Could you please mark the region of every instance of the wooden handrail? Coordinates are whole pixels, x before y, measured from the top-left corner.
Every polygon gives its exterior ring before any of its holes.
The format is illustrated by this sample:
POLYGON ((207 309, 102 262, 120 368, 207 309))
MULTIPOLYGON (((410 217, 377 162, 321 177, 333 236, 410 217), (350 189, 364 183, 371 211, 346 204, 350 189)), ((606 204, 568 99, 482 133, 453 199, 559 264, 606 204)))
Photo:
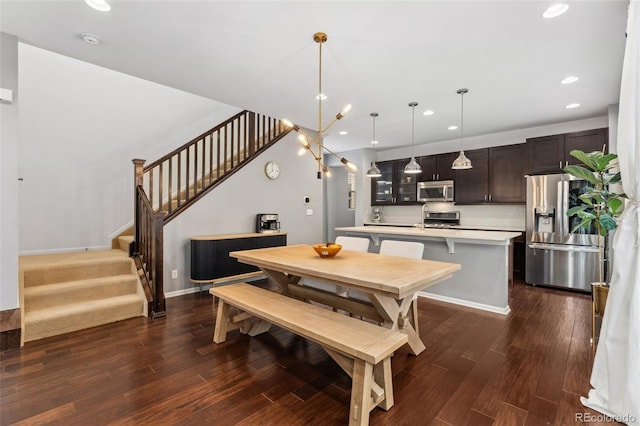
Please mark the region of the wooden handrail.
POLYGON ((135 205, 134 241, 132 251, 144 270, 147 283, 145 290, 154 300, 149 300, 150 316, 156 317, 165 315, 165 304, 163 288, 163 238, 162 227, 193 204, 291 131, 276 119, 245 110, 233 116, 166 155, 144 167, 145 160, 134 159, 135 205))

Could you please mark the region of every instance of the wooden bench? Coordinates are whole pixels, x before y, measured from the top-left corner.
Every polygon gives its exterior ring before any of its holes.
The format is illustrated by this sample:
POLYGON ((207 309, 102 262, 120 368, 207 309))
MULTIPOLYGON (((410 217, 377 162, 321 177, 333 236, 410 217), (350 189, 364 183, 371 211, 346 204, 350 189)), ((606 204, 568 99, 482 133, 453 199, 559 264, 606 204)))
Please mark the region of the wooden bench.
POLYGON ((195 284, 199 285, 199 293, 202 293, 202 285, 210 284, 214 287, 219 284, 225 284, 236 283, 242 281, 257 280, 266 278, 266 275, 261 271, 256 271, 247 273, 217 278, 200 280, 190 278, 190 281, 195 284))
POLYGON ((213 341, 218 344, 224 342, 228 331, 239 328, 242 333, 253 336, 268 330, 271 323, 320 345, 352 379, 352 384, 349 425, 368 425, 370 411, 377 406, 387 410, 394 405, 392 383, 391 360, 392 353, 405 344, 408 339, 405 334, 350 317, 245 283, 238 283, 208 290, 211 294, 219 298, 213 341), (237 308, 240 313, 231 313, 230 306, 237 308))

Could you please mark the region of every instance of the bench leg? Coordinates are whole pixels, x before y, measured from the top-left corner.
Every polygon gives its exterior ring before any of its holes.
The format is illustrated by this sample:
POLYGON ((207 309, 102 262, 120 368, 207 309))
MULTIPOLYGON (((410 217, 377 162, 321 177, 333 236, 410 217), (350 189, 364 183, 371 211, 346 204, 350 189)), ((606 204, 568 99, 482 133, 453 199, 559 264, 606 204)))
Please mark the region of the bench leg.
POLYGON ((381 362, 374 366, 374 376, 376 384, 381 384, 384 390, 384 400, 379 403, 378 406, 385 410, 389 410, 394 404, 391 363, 391 357, 388 357, 381 362))
POLYGON ((213 339, 214 343, 222 343, 226 341, 226 336, 228 327, 229 317, 229 305, 220 298, 218 302, 218 307, 215 326, 213 339))
POLYGON ((362 360, 355 359, 353 371, 349 426, 362 425, 369 425, 370 406, 372 384, 373 378, 373 365, 362 360))

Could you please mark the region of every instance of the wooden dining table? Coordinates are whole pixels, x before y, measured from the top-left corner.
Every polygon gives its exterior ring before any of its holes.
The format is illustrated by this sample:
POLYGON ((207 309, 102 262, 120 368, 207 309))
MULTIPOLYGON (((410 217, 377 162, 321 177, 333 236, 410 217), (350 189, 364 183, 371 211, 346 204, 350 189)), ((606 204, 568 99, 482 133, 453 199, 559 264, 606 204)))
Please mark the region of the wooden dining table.
POLYGON ((318 256, 311 245, 292 245, 230 252, 230 256, 243 263, 254 265, 259 268, 272 280, 276 283, 280 293, 314 300, 314 295, 324 303, 332 306, 366 314, 369 308, 382 326, 405 333, 408 337, 408 343, 411 354, 418 355, 426 349, 417 331, 417 319, 412 313, 410 308, 415 294, 419 291, 449 278, 462 267, 458 264, 427 260, 342 250, 333 258, 323 258, 318 256), (370 303, 355 300, 351 301, 329 292, 300 285, 301 278, 325 281, 331 284, 361 291, 368 297, 370 303))

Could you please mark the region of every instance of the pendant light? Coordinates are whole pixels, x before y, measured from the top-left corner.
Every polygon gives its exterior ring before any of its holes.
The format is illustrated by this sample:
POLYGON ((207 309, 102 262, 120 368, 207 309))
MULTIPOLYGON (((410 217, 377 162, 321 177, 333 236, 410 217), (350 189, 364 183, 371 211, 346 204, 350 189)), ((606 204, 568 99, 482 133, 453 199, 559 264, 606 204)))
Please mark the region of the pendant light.
MULTIPOLYGON (((371 166, 369 170, 367 172, 367 177, 381 177, 382 175, 380 170, 375 163, 376 162, 371 162, 371 166)), ((375 137, 375 120, 378 115, 378 113, 372 112, 374 113, 370 113, 370 115, 373 119, 373 134, 371 143, 373 144, 377 144, 378 142, 375 137)))
POLYGON ((464 95, 468 92, 468 88, 463 88, 456 91, 456 93, 461 95, 461 126, 460 124, 461 132, 461 150, 459 155, 454 161, 452 165, 452 169, 461 170, 467 169, 471 169, 472 167, 471 161, 465 156, 463 148, 464 132, 464 100, 463 102, 464 95))
POLYGON ((416 102, 412 102, 408 104, 412 109, 412 156, 410 162, 406 165, 404 169, 404 173, 411 174, 417 174, 422 172, 421 167, 417 162, 414 156, 414 133, 415 129, 414 127, 415 111, 415 107, 419 104, 416 102))

